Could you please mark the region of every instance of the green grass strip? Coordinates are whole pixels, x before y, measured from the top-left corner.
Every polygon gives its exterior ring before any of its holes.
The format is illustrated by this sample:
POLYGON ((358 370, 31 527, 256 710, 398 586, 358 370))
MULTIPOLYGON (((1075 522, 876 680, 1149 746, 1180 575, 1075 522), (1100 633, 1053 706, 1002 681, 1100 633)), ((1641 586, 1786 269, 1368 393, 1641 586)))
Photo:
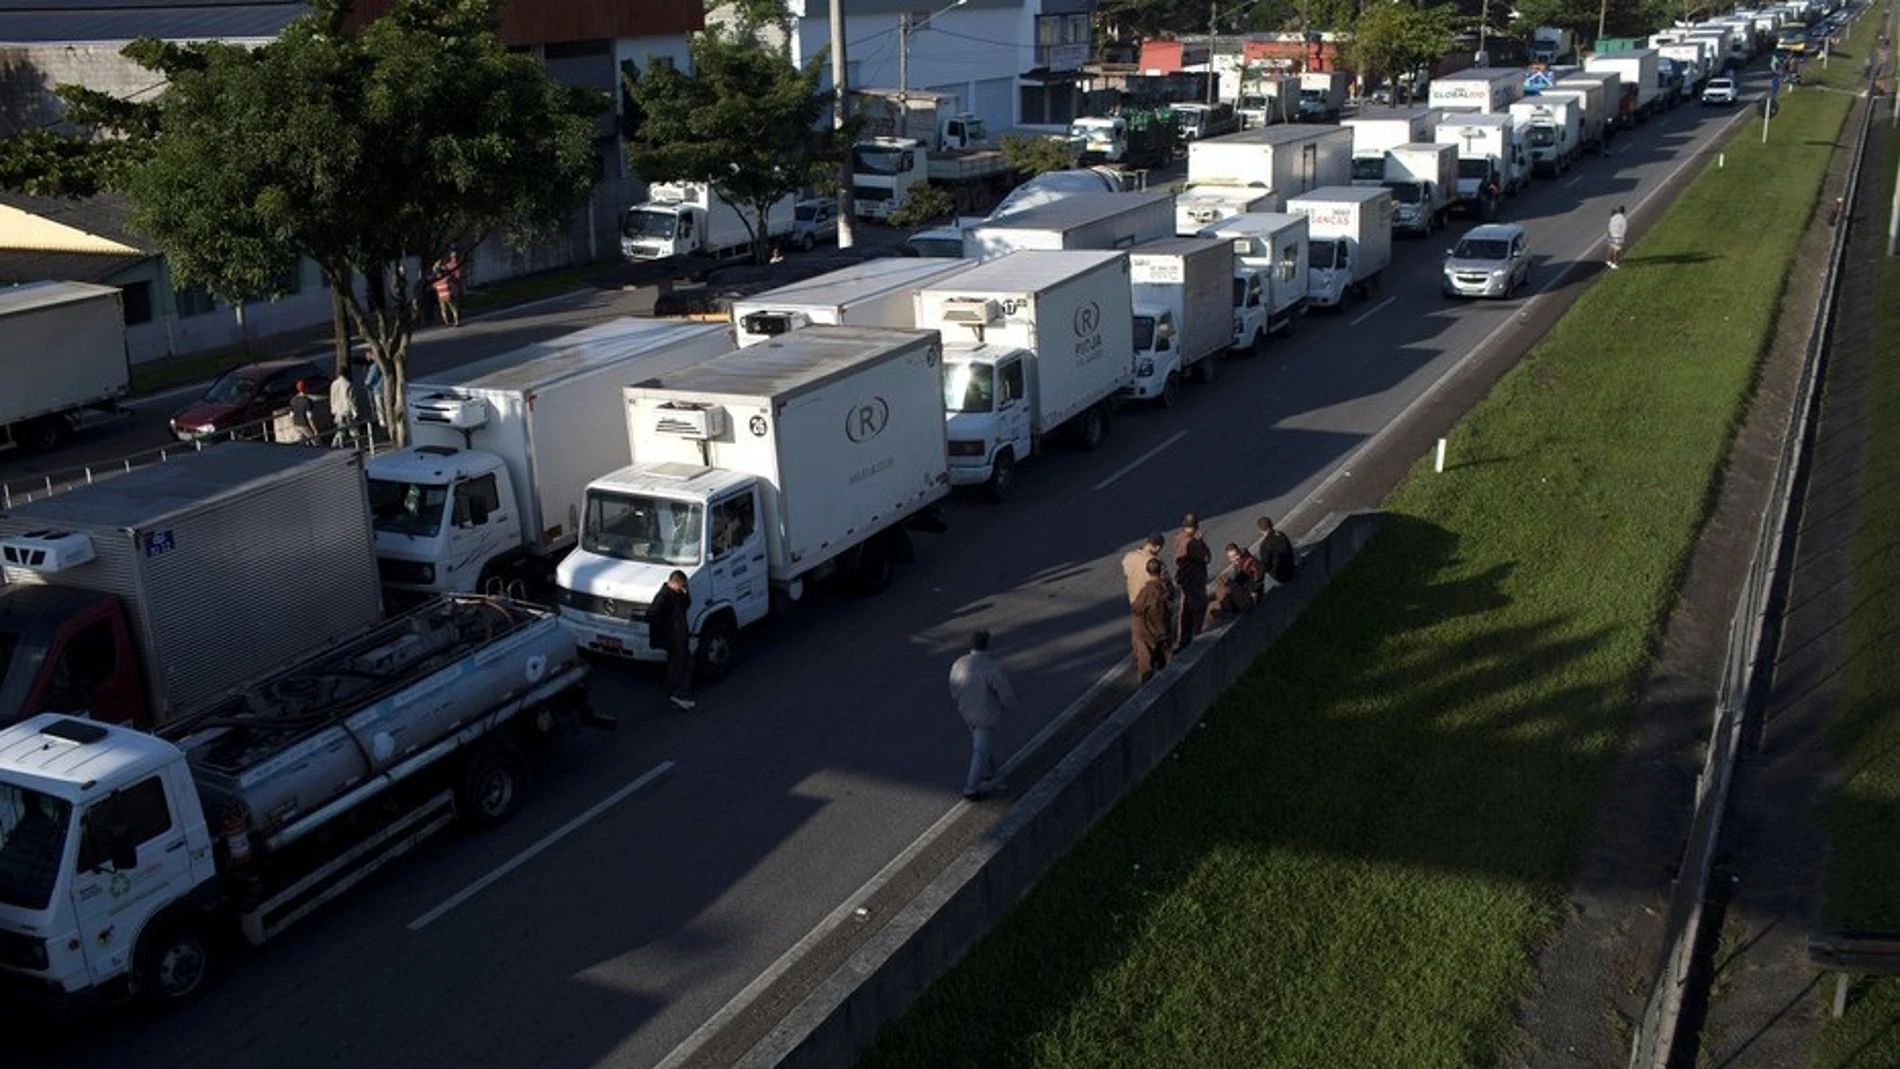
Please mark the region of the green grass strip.
POLYGON ((1466 1066, 1504 1059, 1517 1041, 1513 1009, 1530 984, 1533 951, 1554 933, 1583 832, 1624 731, 1775 317, 1785 274, 1850 103, 1838 94, 1792 93, 1765 148, 1752 129, 1727 147, 1727 168, 1706 170, 1671 210, 1451 435, 1451 470, 1436 476, 1423 462, 1388 502, 1393 519, 1154 775, 1118 806, 961 965, 883 1035, 862 1063, 872 1067, 1155 1067, 1466 1066))
MULTIPOLYGON (((1861 493, 1852 547, 1851 604, 1832 730, 1840 780, 1824 816, 1831 849, 1824 916, 1829 927, 1900 932, 1900 715, 1900 660, 1894 654, 1899 623, 1892 608, 1900 585, 1900 263, 1883 257, 1877 267, 1870 378, 1867 391, 1861 493)), ((1883 978, 1856 995, 1846 1016, 1824 1028, 1816 1065, 1900 1066, 1900 981, 1883 978)), ((1900 157, 1899 144, 1864 193, 1880 209, 1871 219, 1884 222, 1900 157)))

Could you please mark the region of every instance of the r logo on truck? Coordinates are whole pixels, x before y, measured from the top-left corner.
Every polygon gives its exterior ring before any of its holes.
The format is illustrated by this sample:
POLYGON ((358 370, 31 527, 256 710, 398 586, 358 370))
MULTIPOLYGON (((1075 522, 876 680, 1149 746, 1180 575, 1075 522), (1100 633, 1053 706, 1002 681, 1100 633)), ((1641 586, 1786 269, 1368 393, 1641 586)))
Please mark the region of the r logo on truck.
POLYGON ((888 403, 882 397, 874 397, 864 404, 860 404, 847 413, 847 436, 854 443, 862 444, 878 436, 889 422, 890 412, 888 403))
POLYGON ((1074 330, 1077 338, 1084 338, 1094 334, 1099 330, 1101 311, 1099 305, 1094 302, 1090 302, 1078 307, 1074 319, 1074 330))

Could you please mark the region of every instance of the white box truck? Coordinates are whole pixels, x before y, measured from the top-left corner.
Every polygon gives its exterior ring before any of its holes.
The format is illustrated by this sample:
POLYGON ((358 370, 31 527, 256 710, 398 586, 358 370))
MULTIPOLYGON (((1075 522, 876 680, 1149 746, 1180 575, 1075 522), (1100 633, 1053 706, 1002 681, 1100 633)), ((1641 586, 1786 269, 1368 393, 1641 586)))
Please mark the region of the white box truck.
POLYGON ((977 222, 965 230, 964 257, 974 260, 988 260, 1024 250, 1117 250, 1175 234, 1175 220, 1172 194, 1158 193, 1075 193, 1038 206, 977 222))
POLYGON ((550 593, 555 564, 577 543, 585 488, 592 478, 630 462, 619 390, 630 383, 668 373, 732 349, 729 330, 721 324, 623 318, 462 366, 406 386, 408 448, 371 457, 367 464, 377 557, 385 586, 397 597, 473 591, 539 599, 550 593))
POLYGON ((1576 80, 1561 83, 1539 93, 1537 97, 1570 97, 1578 112, 1578 140, 1580 153, 1605 153, 1607 149, 1606 126, 1608 119, 1604 86, 1598 81, 1576 80))
POLYGON ((1298 114, 1301 122, 1312 123, 1336 123, 1345 106, 1352 79, 1350 71, 1306 71, 1299 74, 1300 82, 1298 114))
POLYGON ((1248 129, 1297 121, 1300 80, 1297 75, 1258 75, 1250 73, 1245 76, 1236 110, 1243 129, 1248 129))
MULTIPOLYGON (((650 185, 647 201, 629 208, 622 217, 621 244, 624 257, 631 262, 693 256, 718 259, 747 255, 752 252, 756 222, 749 210, 727 202, 705 182, 660 182, 650 185)), ((793 232, 795 198, 789 195, 770 206, 765 219, 766 242, 786 238, 793 232)))
POLYGON ((798 329, 815 325, 914 328, 914 295, 919 289, 973 266, 962 258, 887 257, 869 260, 735 301, 730 312, 737 342, 742 347, 756 344, 798 329))
POLYGON ((1375 289, 1391 260, 1393 203, 1389 190, 1344 186, 1323 188, 1288 202, 1288 212, 1307 216, 1309 227, 1308 303, 1342 310, 1350 300, 1375 289))
POLYGON ((918 294, 918 326, 940 330, 944 340, 943 406, 948 426, 951 483, 962 486, 984 485, 994 497, 1005 497, 1014 485, 1016 465, 1039 453, 1057 433, 1071 429, 1083 448, 1096 448, 1107 433, 1114 399, 1135 378, 1129 259, 1125 253, 1097 251, 1022 252, 981 266, 918 294))
POLYGON ((1435 134, 1434 141, 1451 143, 1457 146, 1459 161, 1457 198, 1462 206, 1487 221, 1496 217, 1503 196, 1512 195, 1528 183, 1530 176, 1529 160, 1510 114, 1450 114, 1442 120, 1435 134))
POLYGON ((1254 213, 1227 219, 1204 230, 1200 236, 1222 238, 1233 246, 1236 264, 1234 278, 1236 311, 1231 347, 1236 350, 1257 348, 1270 333, 1289 333, 1294 319, 1305 307, 1308 293, 1309 227, 1306 216, 1282 213, 1254 213))
POLYGON ((1344 119, 1341 124, 1353 132, 1351 180, 1352 185, 1375 186, 1386 179, 1386 150, 1398 145, 1430 142, 1441 113, 1434 108, 1376 108, 1362 110, 1355 116, 1344 119))
POLYGON ((1385 153, 1385 177, 1381 185, 1392 193, 1394 204, 1393 226, 1395 230, 1425 236, 1444 226, 1451 203, 1457 197, 1458 147, 1451 143, 1424 142, 1393 146, 1385 153))
POLYGON ((1564 75, 1553 86, 1555 90, 1584 92, 1596 96, 1600 102, 1603 121, 1601 144, 1603 154, 1607 154, 1609 143, 1619 130, 1626 129, 1634 123, 1635 92, 1633 87, 1625 94, 1621 77, 1614 71, 1580 71, 1564 75))
POLYGON ((1616 72, 1623 86, 1635 86, 1634 118, 1641 119, 1661 109, 1662 101, 1659 85, 1658 53, 1649 49, 1637 49, 1628 51, 1594 54, 1585 61, 1586 72, 1616 72))
POLYGON ((1187 188, 1190 193, 1198 186, 1257 187, 1277 193, 1283 200, 1319 186, 1348 184, 1351 178, 1352 131, 1340 126, 1294 125, 1251 129, 1216 138, 1194 142, 1189 146, 1187 188))
POLYGON ((587 487, 581 544, 561 562, 557 575, 561 618, 582 649, 621 660, 664 661, 668 651, 653 644, 645 614, 672 571, 686 573, 692 597, 687 624, 698 673, 709 681, 731 671, 741 630, 801 599, 812 584, 845 572, 862 593, 882 589, 910 548, 906 524, 949 493, 943 413, 942 346, 935 331, 815 325, 624 389, 625 428, 634 462, 598 477, 587 487))
POLYGON ((1501 114, 1507 112, 1511 104, 1522 98, 1526 72, 1518 68, 1468 68, 1434 79, 1430 85, 1428 103, 1430 107, 1448 112, 1473 112, 1483 114, 1501 114))
POLYGON ((1534 173, 1555 176, 1563 173, 1571 167, 1581 152, 1581 109, 1576 98, 1566 94, 1553 92, 1536 95, 1511 105, 1510 113, 1525 144, 1534 173))
POLYGON ((1175 203, 1177 236, 1191 236, 1223 219, 1242 214, 1278 211, 1282 206, 1282 198, 1277 192, 1258 186, 1232 186, 1206 185, 1189 188, 1176 196, 1175 203))
POLYGON ((1685 79, 1685 95, 1698 95, 1706 83, 1720 67, 1715 62, 1715 43, 1707 38, 1662 41, 1652 38, 1652 45, 1662 57, 1675 60, 1685 68, 1689 75, 1685 79))
POLYGON ((1233 278, 1235 264, 1232 243, 1215 238, 1173 237, 1138 245, 1129 252, 1134 347, 1136 362, 1135 378, 1124 395, 1140 401, 1157 401, 1165 408, 1177 403, 1181 380, 1191 374, 1203 383, 1214 380, 1217 361, 1232 342, 1231 321, 1235 312, 1233 278))
POLYGON ((131 389, 120 291, 116 288, 75 282, 40 282, 0 290, 0 384, 0 453, 12 448, 41 452, 59 447, 82 425, 97 418, 130 415, 114 403, 131 389))

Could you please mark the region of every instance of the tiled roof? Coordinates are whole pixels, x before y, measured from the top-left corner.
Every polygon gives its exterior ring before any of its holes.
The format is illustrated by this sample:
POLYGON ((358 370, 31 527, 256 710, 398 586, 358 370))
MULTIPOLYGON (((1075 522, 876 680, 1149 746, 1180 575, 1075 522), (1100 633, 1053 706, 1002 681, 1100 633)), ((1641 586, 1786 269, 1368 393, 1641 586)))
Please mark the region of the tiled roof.
POLYGON ((156 255, 151 253, 110 254, 0 250, 0 285, 50 280, 90 282, 105 282, 118 273, 156 255))

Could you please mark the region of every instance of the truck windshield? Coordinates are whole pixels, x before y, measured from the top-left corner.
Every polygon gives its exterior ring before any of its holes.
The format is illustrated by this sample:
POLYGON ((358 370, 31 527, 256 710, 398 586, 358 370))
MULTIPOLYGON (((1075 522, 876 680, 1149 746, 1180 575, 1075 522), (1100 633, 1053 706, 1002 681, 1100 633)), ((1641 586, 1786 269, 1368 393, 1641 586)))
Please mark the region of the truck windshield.
POLYGON ((1555 127, 1539 124, 1530 127, 1528 138, 1530 145, 1534 147, 1550 147, 1556 145, 1557 139, 1555 127))
POLYGON ((1490 162, 1488 158, 1463 158, 1458 161, 1458 177, 1462 179, 1483 179, 1488 177, 1490 173, 1490 162))
POLYGON ((902 156, 899 151, 872 147, 854 146, 852 150, 852 160, 853 172, 857 174, 880 175, 894 175, 898 173, 902 156))
POLYGON ((372 514, 372 523, 375 531, 432 539, 441 531, 449 496, 449 486, 389 480, 369 479, 368 493, 372 514))
POLYGON ((1329 270, 1334 266, 1335 258, 1335 241, 1328 239, 1312 240, 1309 246, 1309 268, 1319 270, 1329 270))
POLYGON ((581 545, 586 552, 633 562, 685 566, 700 563, 703 510, 699 503, 658 498, 638 494, 592 490, 587 493, 581 545))
POLYGON ((47 908, 59 874, 71 818, 71 806, 62 800, 13 784, 0 782, 0 902, 17 908, 38 910, 47 908))
POLYGON ((991 411, 993 407, 994 389, 994 370, 991 365, 978 363, 945 363, 943 372, 944 380, 944 404, 947 413, 970 413, 991 411))
POLYGON ((1395 202, 1405 204, 1418 204, 1421 199, 1421 189, 1416 183, 1410 183, 1395 182, 1386 184, 1385 188, 1390 191, 1395 202))
POLYGON ((1351 163, 1351 179, 1356 180, 1381 180, 1384 176, 1384 157, 1355 157, 1351 163))
POLYGON ((1151 351, 1154 347, 1156 331, 1156 320, 1153 316, 1135 315, 1132 321, 1133 326, 1134 348, 1137 352, 1145 353, 1151 351))
POLYGON ((627 237, 652 237, 671 239, 676 235, 677 217, 671 213, 659 211, 634 209, 627 212, 623 223, 622 234, 627 237))

